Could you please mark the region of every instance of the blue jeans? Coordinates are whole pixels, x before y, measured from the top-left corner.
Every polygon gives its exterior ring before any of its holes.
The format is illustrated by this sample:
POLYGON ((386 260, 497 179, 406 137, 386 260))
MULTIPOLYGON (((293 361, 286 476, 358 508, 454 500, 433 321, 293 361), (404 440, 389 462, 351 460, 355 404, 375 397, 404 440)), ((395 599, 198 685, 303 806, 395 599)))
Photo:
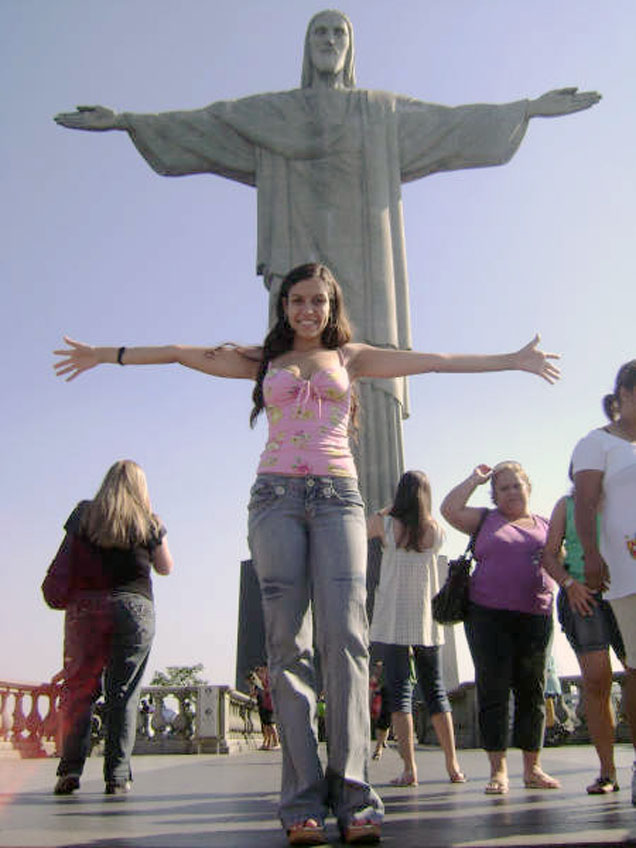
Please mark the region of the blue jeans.
MULTIPOLYGON (((409 658, 409 646, 403 645, 378 643, 384 663, 384 672, 389 698, 391 712, 403 712, 410 713, 412 709, 413 686, 409 658)), ((441 672, 440 646, 413 646, 414 662, 418 685, 430 716, 452 710, 444 685, 441 672)))
POLYGON ((138 594, 85 593, 68 606, 65 619, 65 678, 62 696, 62 753, 57 775, 81 774, 90 751, 91 726, 94 704, 103 692, 105 697, 104 717, 106 725, 104 762, 104 777, 106 782, 119 782, 132 779, 130 760, 135 741, 139 690, 154 636, 154 610, 152 601, 138 594))
POLYGON ((261 589, 271 686, 283 751, 280 817, 285 828, 312 816, 322 822, 330 807, 344 828, 355 811, 370 807, 370 815, 381 819, 384 805, 368 783, 369 716, 368 693, 368 625, 365 606, 367 541, 363 505, 355 479, 342 478, 259 475, 252 489, 249 510, 249 543, 261 589), (327 707, 328 768, 324 774, 318 754, 315 672, 313 658, 314 629, 324 679, 327 707))
POLYGON ((540 615, 490 608, 471 603, 465 625, 466 636, 474 664, 479 716, 479 725, 483 746, 486 751, 505 751, 508 745, 509 711, 510 690, 514 696, 513 744, 524 751, 538 751, 542 748, 545 720, 545 703, 544 699, 546 656, 552 634, 553 624, 551 615, 540 615))

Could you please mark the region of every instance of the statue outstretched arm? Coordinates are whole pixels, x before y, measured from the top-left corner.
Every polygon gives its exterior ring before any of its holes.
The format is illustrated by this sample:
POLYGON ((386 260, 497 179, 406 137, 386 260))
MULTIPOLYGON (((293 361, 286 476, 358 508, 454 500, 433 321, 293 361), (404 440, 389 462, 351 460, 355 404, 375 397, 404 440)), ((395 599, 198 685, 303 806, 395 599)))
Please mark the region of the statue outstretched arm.
POLYGON ((54 119, 57 124, 67 128, 98 132, 113 130, 126 131, 139 152, 153 169, 161 175, 178 176, 199 173, 213 173, 253 186, 256 178, 256 146, 239 130, 233 128, 231 121, 216 114, 228 108, 223 103, 200 109, 153 114, 119 113, 102 106, 78 106, 75 112, 57 114, 54 119))
POLYGON ((96 106, 78 106, 75 112, 65 113, 59 113, 53 117, 56 123, 67 128, 94 131, 123 130, 128 129, 124 117, 106 107, 96 106))
POLYGON ((528 117, 554 117, 569 114, 587 109, 599 102, 602 95, 595 91, 579 92, 576 86, 549 91, 528 103, 528 117))

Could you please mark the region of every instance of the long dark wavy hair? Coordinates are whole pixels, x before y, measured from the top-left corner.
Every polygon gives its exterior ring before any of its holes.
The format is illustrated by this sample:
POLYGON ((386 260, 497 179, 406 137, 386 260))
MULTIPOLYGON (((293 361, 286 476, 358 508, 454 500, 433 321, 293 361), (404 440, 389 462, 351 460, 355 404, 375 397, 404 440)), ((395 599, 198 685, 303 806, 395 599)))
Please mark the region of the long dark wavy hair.
MULTIPOLYGON (((327 349, 339 349, 351 340, 352 333, 344 302, 342 291, 331 271, 324 264, 312 262, 295 267, 283 278, 276 305, 276 322, 264 340, 261 359, 252 396, 253 406, 250 416, 250 426, 254 426, 258 416, 264 408, 263 381, 270 362, 293 348, 294 332, 288 322, 285 314, 284 305, 293 286, 306 279, 318 278, 324 281, 327 287, 329 302, 329 317, 321 338, 322 346, 327 349)), ((351 422, 355 425, 357 406, 355 394, 352 394, 351 422)))
POLYGON ((432 499, 430 483, 426 474, 418 470, 409 470, 402 475, 397 487, 393 504, 388 514, 392 517, 397 519, 404 525, 406 532, 406 538, 400 542, 400 548, 421 552, 425 550, 424 539, 427 531, 434 523, 432 516, 432 499))
POLYGON ((631 391, 636 387, 636 359, 627 362, 621 366, 617 374, 613 393, 605 395, 603 399, 603 408, 606 415, 610 421, 617 421, 620 411, 620 390, 631 391))

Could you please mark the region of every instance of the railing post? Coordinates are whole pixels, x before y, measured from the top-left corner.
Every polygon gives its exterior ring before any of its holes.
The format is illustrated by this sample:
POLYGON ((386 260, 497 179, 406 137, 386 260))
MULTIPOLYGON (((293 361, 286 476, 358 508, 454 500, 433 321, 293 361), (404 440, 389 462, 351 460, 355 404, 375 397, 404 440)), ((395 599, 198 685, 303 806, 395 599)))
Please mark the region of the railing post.
POLYGON ((197 710, 195 724, 195 737, 198 753, 219 753, 219 741, 222 731, 221 702, 220 689, 223 687, 204 685, 199 685, 197 692, 197 710))

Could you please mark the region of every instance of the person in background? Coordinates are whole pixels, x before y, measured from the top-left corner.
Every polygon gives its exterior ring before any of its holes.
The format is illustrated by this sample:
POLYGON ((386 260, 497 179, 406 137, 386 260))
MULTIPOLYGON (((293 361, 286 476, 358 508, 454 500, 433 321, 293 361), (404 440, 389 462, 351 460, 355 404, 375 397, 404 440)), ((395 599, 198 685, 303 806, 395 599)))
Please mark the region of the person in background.
POLYGON ((256 695, 263 734, 263 741, 262 750, 280 750, 280 746, 276 726, 274 720, 274 709, 267 666, 262 665, 255 668, 255 675, 260 685, 256 686, 256 695))
POLYGON ((548 521, 530 510, 531 485, 527 474, 519 462, 505 461, 492 468, 484 464, 478 465, 470 475, 447 495, 441 506, 441 513, 453 527, 468 535, 474 534, 483 518, 484 509, 467 506, 467 502, 476 489, 490 480, 495 510, 488 510, 475 542, 476 567, 470 578, 470 602, 465 631, 475 668, 481 738, 490 763, 490 778, 485 788, 485 794, 500 795, 509 793, 507 760, 510 691, 515 698, 513 743, 523 751, 523 777, 526 788, 546 790, 560 788, 560 782, 545 772, 540 765, 540 752, 543 745, 545 717, 544 686, 546 661, 552 633, 553 582, 540 566, 541 554, 547 537, 548 521))
MULTIPOLYGON (((609 423, 589 433, 577 443, 572 454, 575 494, 575 526, 581 545, 584 564, 585 585, 591 594, 603 592, 615 616, 625 647, 625 675, 623 689, 623 708, 630 726, 633 741, 636 746, 636 358, 623 364, 616 375, 614 390, 603 398, 603 407, 609 423), (597 527, 597 517, 600 513, 600 533, 597 527)), ((636 749, 631 788, 631 803, 636 805, 636 749)))
POLYGON ((432 617, 431 600, 439 589, 437 558, 446 535, 432 517, 431 487, 427 477, 422 471, 407 471, 399 481, 392 506, 384 514, 378 513, 368 519, 368 538, 379 538, 383 546, 383 554, 371 628, 370 639, 382 654, 393 728, 403 762, 403 772, 391 783, 401 786, 417 786, 418 779, 414 748, 413 709, 413 691, 410 659, 412 654, 418 683, 429 712, 436 735, 445 757, 446 767, 452 783, 466 782, 457 760, 451 709, 442 678, 440 650, 444 642, 443 629, 432 617))
POLYGON ((373 761, 380 761, 383 751, 387 747, 391 721, 390 705, 382 660, 376 660, 373 664, 369 682, 370 688, 370 707, 372 730, 372 737, 376 742, 372 757, 373 761))
POLYGON ((167 575, 173 570, 173 560, 167 544, 165 527, 152 511, 145 475, 138 464, 130 460, 120 460, 110 468, 93 500, 80 502, 65 523, 66 537, 61 546, 70 545, 73 592, 66 608, 63 681, 61 704, 61 754, 54 791, 55 795, 69 795, 79 788, 85 761, 90 751, 91 722, 95 703, 101 694, 103 681, 105 732, 104 766, 105 792, 109 796, 129 793, 132 783, 131 758, 137 727, 138 695, 154 636, 155 624, 151 572, 167 575))
POLYGON ((611 700, 612 670, 609 652, 611 646, 620 661, 624 661, 625 651, 623 641, 610 605, 604 598, 601 591, 592 591, 586 582, 583 552, 575 525, 575 499, 573 493, 561 498, 553 509, 542 561, 543 567, 560 586, 557 602, 558 617, 562 628, 579 662, 583 684, 585 712, 588 729, 599 759, 600 774, 587 788, 587 794, 604 794, 618 791, 614 753, 615 721, 611 700))

